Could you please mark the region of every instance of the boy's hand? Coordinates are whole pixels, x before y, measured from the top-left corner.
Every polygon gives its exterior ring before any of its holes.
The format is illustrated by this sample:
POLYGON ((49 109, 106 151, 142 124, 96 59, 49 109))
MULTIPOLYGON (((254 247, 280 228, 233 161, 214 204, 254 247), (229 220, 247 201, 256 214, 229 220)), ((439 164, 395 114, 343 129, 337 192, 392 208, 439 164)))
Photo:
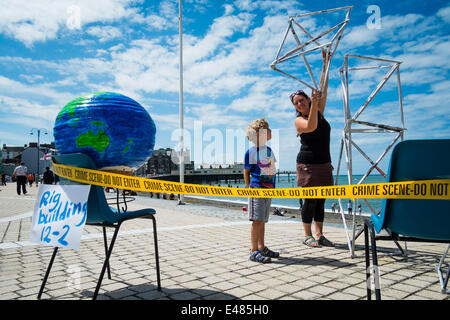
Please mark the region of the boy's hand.
POLYGON ((244 169, 244 178, 245 188, 249 188, 250 180, 250 170, 244 169))

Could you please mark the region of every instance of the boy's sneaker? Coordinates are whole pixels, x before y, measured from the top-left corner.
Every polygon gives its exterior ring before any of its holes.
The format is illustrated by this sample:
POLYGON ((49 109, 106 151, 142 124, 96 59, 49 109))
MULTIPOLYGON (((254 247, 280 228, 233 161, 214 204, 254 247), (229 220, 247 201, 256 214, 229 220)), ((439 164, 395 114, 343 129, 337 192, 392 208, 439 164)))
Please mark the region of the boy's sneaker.
POLYGON ((267 247, 264 247, 264 248, 261 253, 265 256, 271 258, 278 258, 279 256, 279 252, 275 252, 271 250, 267 247))
POLYGON ((250 252, 250 260, 256 262, 263 263, 267 263, 271 262, 271 258, 264 255, 262 253, 260 250, 256 250, 255 252, 250 252))

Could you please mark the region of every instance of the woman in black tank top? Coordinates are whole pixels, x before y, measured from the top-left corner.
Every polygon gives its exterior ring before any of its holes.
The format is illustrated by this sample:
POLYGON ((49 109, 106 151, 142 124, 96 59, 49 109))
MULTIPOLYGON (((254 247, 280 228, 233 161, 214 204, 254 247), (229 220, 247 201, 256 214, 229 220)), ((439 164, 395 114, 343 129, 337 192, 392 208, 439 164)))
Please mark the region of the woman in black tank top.
MULTIPOLYGON (((297 112, 297 117, 295 121, 295 126, 301 141, 301 147, 297 157, 297 185, 303 187, 324 186, 333 184, 331 160, 329 148, 330 142, 330 133, 331 129, 329 124, 323 115, 325 107, 327 94, 328 78, 324 82, 322 78, 320 82, 324 85, 321 91, 317 91, 313 90, 311 98, 302 90, 292 93, 290 98, 297 112)), ((323 235, 324 207, 325 199, 306 199, 301 209, 302 219, 305 235, 304 244, 311 247, 330 246, 335 245, 323 235), (315 222, 315 237, 313 237, 311 228, 313 218, 315 222)), ((328 58, 324 50, 323 52, 323 63, 322 76, 323 77, 328 58)))

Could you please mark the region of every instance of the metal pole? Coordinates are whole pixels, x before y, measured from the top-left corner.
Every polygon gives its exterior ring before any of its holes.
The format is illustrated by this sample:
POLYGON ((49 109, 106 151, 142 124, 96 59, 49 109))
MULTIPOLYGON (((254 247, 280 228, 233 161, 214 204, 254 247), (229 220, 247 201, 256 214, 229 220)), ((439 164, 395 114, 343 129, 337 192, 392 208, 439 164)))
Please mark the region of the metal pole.
POLYGON ((36 183, 36 185, 38 185, 40 172, 39 164, 40 164, 40 133, 40 129, 38 129, 38 136, 37 153, 37 176, 35 181, 36 183))
MULTIPOLYGON (((403 112, 402 92, 401 88, 400 73, 400 65, 398 65, 397 70, 398 91, 399 97, 400 112, 401 118, 402 128, 405 129, 404 119, 403 112)), ((401 132, 401 141, 403 141, 403 132, 401 132)))
MULTIPOLYGON (((184 128, 183 113, 183 57, 182 34, 182 0, 179 0, 179 47, 180 45, 179 52, 180 83, 179 102, 179 115, 180 137, 180 162, 179 166, 180 170, 180 183, 184 183, 184 149, 183 132, 184 128)), ((184 195, 180 194, 179 200, 178 204, 184 204, 184 195)))
MULTIPOLYGON (((344 6, 346 7, 341 7, 337 8, 324 10, 313 12, 297 15, 291 17, 304 17, 313 15, 318 14, 325 13, 329 13, 334 12, 340 10, 349 10, 349 11, 354 7, 352 6, 344 6)), ((348 20, 348 13, 346 16, 348 20)))
POLYGON ((39 181, 40 169, 40 136, 41 130, 44 134, 48 134, 47 130, 44 128, 33 128, 30 130, 30 134, 33 135, 33 131, 36 130, 37 134, 37 173, 37 180, 35 181, 41 182, 39 181))

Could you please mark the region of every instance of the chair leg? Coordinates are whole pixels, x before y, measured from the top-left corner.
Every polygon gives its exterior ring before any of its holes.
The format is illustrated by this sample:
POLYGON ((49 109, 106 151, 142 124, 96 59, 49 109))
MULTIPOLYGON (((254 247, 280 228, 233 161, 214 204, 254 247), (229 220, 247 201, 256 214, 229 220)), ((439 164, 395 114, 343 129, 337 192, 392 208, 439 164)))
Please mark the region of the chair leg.
POLYGON ((371 278, 370 273, 370 259, 369 242, 369 238, 367 222, 365 222, 364 225, 364 232, 365 252, 366 272, 366 278, 367 296, 367 300, 371 300, 372 299, 371 295, 371 291, 370 278, 371 278))
POLYGON ((49 275, 51 269, 58 250, 58 247, 55 247, 51 258, 45 275, 42 283, 41 286, 40 290, 38 294, 37 299, 40 300, 44 289, 49 275))
POLYGON ((159 257, 158 246, 157 235, 156 220, 154 216, 152 215, 151 217, 153 224, 154 237, 155 255, 156 264, 157 278, 157 287, 158 291, 161 291, 160 271, 159 264, 159 257))
POLYGON ((100 275, 96 288, 94 293, 93 300, 96 300, 102 281, 109 262, 109 259, 111 255, 118 233, 121 223, 120 223, 114 228, 116 228, 111 241, 102 269, 100 275))
MULTIPOLYGON (((106 256, 108 252, 107 237, 106 232, 106 228, 104 227, 102 227, 103 231, 103 235, 105 251, 105 256, 106 256)), ((107 267, 108 279, 112 280, 111 279, 111 276, 110 265, 108 261, 107 267)))
POLYGON ((381 300, 380 284, 379 277, 379 272, 377 256, 376 242, 375 235, 375 231, 372 225, 370 225, 370 229, 369 227, 371 237, 372 255, 373 266, 374 274, 375 295, 376 300, 381 300))
POLYGON ((396 239, 392 233, 389 229, 386 229, 389 235, 392 239, 394 243, 398 248, 403 256, 407 259, 407 244, 405 240, 404 244, 405 242, 405 249, 402 248, 402 247, 396 239))

